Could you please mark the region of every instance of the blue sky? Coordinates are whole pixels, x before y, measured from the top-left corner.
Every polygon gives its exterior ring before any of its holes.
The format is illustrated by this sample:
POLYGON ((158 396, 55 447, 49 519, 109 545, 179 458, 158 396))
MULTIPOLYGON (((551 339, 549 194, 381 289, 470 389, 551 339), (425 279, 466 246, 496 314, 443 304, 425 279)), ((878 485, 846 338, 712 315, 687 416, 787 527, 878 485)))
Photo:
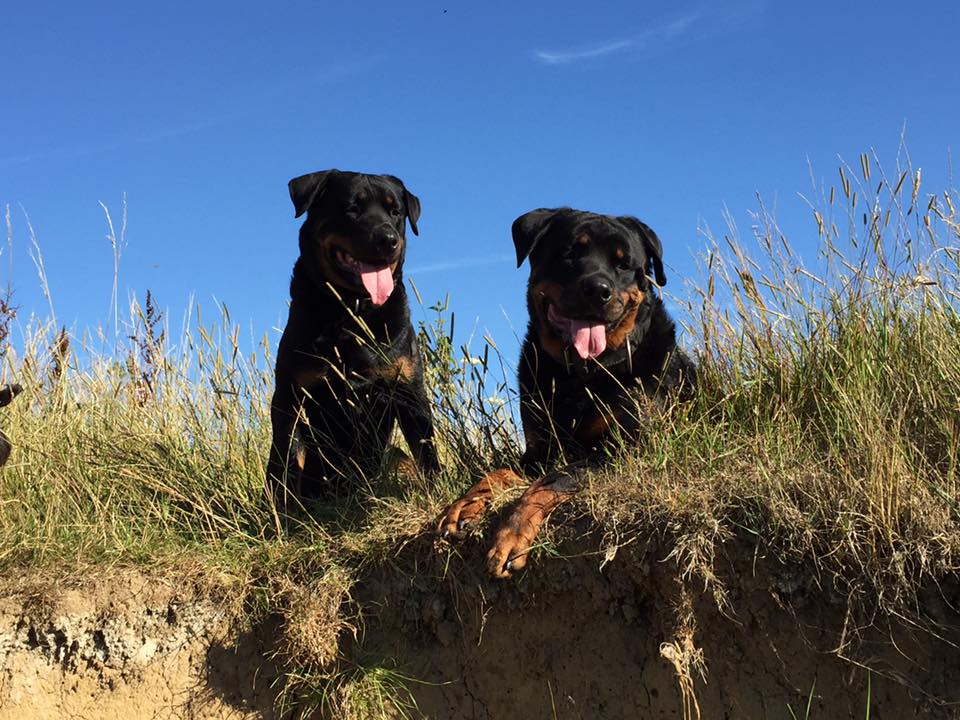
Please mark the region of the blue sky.
POLYGON ((527 269, 515 270, 509 228, 514 217, 534 207, 562 205, 638 215, 663 238, 671 290, 680 295, 704 246, 700 224, 721 227, 724 208, 746 227, 758 192, 777 205, 781 223, 804 253, 814 254, 815 226, 797 193, 810 190, 810 173, 834 183, 838 155, 855 163, 859 153, 873 149, 892 165, 904 126, 908 148, 931 190, 947 187, 950 152, 960 146, 960 2, 786 3, 758 0, 728 3, 443 2, 410 3, 8 3, 0 25, 3 110, 0 114, 0 204, 11 205, 14 244, 0 255, 0 282, 11 278, 22 316, 49 314, 28 254, 27 211, 45 260, 58 321, 77 331, 109 321, 113 263, 100 201, 119 216, 122 196, 128 197, 129 225, 121 266, 120 297, 151 290, 176 327, 192 293, 211 318, 216 298, 247 329, 279 339, 298 229, 285 185, 292 176, 328 167, 398 174, 422 200, 421 237, 410 237, 407 268, 428 303, 450 294, 461 342, 472 327, 491 333, 512 362, 526 321, 522 303, 527 269))

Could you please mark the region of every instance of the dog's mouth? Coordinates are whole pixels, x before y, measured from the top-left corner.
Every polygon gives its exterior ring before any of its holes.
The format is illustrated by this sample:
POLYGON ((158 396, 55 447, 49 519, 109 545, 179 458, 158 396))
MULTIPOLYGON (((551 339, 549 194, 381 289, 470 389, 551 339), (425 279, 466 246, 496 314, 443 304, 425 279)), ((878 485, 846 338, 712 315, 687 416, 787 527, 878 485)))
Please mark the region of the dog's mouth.
POLYGON ((620 319, 612 323, 608 323, 603 319, 595 317, 571 317, 561 313, 553 302, 547 301, 546 306, 546 317, 551 327, 568 345, 572 345, 582 359, 594 359, 598 357, 605 351, 607 344, 607 330, 616 326, 620 319))
POLYGON ((394 289, 393 271, 397 262, 383 261, 378 261, 374 263, 367 263, 359 260, 349 253, 338 248, 333 254, 339 267, 347 273, 356 276, 370 297, 375 306, 383 305, 392 293, 394 289))

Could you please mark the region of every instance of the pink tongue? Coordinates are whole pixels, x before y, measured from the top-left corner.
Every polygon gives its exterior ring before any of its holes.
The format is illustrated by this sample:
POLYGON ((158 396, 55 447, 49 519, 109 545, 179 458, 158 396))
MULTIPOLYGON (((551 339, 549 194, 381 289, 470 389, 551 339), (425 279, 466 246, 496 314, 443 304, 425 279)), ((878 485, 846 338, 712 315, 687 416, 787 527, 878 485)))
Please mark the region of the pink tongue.
POLYGON ((379 306, 386 302, 393 290, 394 286, 394 282, 390 266, 379 268, 360 262, 360 277, 363 284, 370 296, 374 305, 379 306))
POLYGON ((605 350, 606 344, 605 326, 601 324, 591 324, 582 320, 570 319, 570 328, 574 346, 581 358, 585 359, 598 357, 605 350))

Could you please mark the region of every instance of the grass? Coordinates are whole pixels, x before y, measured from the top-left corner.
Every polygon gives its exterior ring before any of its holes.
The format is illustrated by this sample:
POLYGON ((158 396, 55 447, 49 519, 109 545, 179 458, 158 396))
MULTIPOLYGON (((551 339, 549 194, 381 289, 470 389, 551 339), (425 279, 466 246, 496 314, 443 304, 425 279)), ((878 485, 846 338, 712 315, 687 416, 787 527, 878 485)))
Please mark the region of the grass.
MULTIPOLYGON (((682 576, 704 582, 722 604, 727 598, 713 566, 720 546, 736 536, 807 567, 819 582, 884 611, 908 611, 919 586, 956 570, 960 551, 960 223, 954 192, 925 193, 919 171, 908 167, 888 176, 865 154, 856 168, 841 167, 836 183, 810 201, 810 231, 821 251, 805 265, 762 202, 745 238, 732 222, 721 236, 706 231, 702 275, 680 299, 687 326, 685 343, 700 363, 699 393, 690 404, 647 410, 651 418, 643 442, 618 454, 573 503, 573 512, 587 514, 603 537, 600 559, 641 536, 662 539, 682 576)), ((454 317, 441 302, 421 332, 445 472, 436 482, 369 479, 358 502, 344 502, 305 518, 293 534, 283 535, 263 489, 273 357, 266 336, 253 350, 241 349, 239 330, 224 308, 211 321, 196 308, 176 339, 149 293, 130 304, 123 333, 65 331, 52 321, 14 319, 14 299, 8 292, 0 303, 0 338, 20 330, 21 343, 0 345, 0 382, 18 381, 26 390, 0 417, 15 453, 0 473, 0 574, 79 573, 100 566, 136 565, 160 572, 189 562, 230 585, 255 611, 313 620, 286 633, 291 697, 313 697, 316 705, 375 702, 401 712, 406 705, 394 668, 337 666, 337 637, 354 633, 358 621, 341 617, 356 573, 416 535, 477 474, 518 456, 508 365, 488 337, 479 352, 456 345, 454 317)), ((113 240, 116 261, 124 243, 113 240)))
POLYGON ((758 213, 753 231, 758 259, 749 258, 736 232, 710 240, 706 283, 694 291, 688 310, 700 356, 701 389, 693 404, 656 415, 641 451, 595 483, 589 502, 596 518, 611 517, 631 532, 638 526, 669 528, 680 567, 710 580, 713 553, 719 540, 744 531, 788 558, 804 558, 824 580, 839 579, 848 593, 875 594, 880 606, 890 609, 908 603, 920 582, 956 568, 958 544, 958 462, 960 455, 960 323, 958 285, 960 230, 951 194, 921 196, 919 172, 904 171, 891 180, 870 171, 871 161, 864 155, 862 182, 876 193, 853 187, 849 169, 840 169, 840 192, 829 189, 826 211, 812 210, 822 251, 817 268, 805 269, 768 213, 758 213), (616 493, 625 475, 643 478, 616 493))

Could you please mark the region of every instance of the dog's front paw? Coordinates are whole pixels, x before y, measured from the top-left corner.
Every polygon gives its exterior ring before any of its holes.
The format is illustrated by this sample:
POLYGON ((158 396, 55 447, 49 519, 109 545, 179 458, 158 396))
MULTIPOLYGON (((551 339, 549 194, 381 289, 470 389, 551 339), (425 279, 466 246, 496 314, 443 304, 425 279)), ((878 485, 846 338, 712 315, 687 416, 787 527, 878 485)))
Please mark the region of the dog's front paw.
POLYGON ((500 469, 489 473, 477 483, 464 495, 446 510, 437 525, 437 534, 442 538, 460 538, 472 527, 476 525, 487 509, 493 497, 494 491, 499 491, 518 484, 523 480, 511 469, 500 469))
POLYGON ((460 539, 478 522, 486 510, 488 503, 487 497, 471 493, 467 494, 449 506, 437 525, 437 535, 444 539, 460 539))
POLYGON ((516 517, 512 517, 500 527, 497 533, 494 544, 487 556, 487 569, 490 575, 496 578, 507 578, 525 566, 534 540, 539 529, 539 525, 529 520, 522 520, 518 523, 516 517))

